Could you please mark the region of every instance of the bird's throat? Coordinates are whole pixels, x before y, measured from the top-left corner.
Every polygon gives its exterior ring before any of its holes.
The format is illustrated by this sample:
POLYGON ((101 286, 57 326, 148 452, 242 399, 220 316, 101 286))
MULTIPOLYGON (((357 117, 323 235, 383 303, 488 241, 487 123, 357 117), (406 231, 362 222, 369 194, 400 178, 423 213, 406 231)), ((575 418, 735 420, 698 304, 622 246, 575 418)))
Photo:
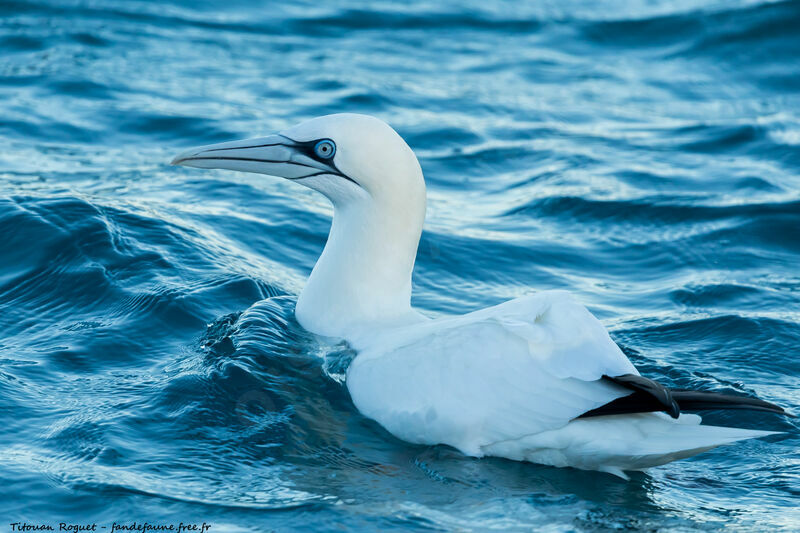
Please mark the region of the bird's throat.
POLYGON ((380 206, 364 203, 335 208, 334 216, 327 243, 301 294, 296 307, 296 317, 303 327, 316 334, 344 338, 350 340, 371 328, 406 324, 420 317, 410 307, 411 279, 424 216, 424 206, 417 212, 403 212, 393 213, 390 206, 380 206))

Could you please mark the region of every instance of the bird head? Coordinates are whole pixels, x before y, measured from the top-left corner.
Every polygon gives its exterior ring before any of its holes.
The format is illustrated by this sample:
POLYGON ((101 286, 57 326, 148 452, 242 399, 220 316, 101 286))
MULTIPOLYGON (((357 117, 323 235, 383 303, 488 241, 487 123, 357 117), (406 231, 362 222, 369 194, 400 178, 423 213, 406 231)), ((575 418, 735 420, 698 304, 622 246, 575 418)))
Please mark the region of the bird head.
POLYGON ((175 157, 171 164, 201 168, 234 170, 280 177, 294 181, 322 193, 337 207, 371 200, 378 203, 419 202, 420 193, 424 209, 424 182, 417 158, 402 138, 386 123, 374 117, 348 113, 318 117, 301 123, 273 135, 194 148, 175 157))

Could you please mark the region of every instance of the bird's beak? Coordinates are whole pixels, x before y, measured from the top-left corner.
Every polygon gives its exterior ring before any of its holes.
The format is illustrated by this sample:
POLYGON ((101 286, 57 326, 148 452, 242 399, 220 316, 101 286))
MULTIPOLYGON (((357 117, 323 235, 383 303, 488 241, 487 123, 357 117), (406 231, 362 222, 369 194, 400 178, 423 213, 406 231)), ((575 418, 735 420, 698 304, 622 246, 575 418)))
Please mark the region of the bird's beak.
POLYGON ((210 169, 224 169, 265 174, 295 180, 323 174, 341 175, 332 162, 326 162, 313 158, 313 143, 298 142, 279 134, 270 136, 216 144, 191 149, 179 155, 172 160, 171 164, 210 169))

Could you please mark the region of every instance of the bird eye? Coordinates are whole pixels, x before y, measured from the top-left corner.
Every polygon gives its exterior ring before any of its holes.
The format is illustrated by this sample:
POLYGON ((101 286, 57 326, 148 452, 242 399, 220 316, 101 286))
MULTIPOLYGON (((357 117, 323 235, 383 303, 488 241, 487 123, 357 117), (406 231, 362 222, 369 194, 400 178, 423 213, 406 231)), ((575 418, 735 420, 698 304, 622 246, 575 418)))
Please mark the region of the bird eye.
POLYGON ((333 141, 325 139, 326 140, 319 140, 314 147, 314 151, 317 156, 323 159, 328 159, 332 158, 336 151, 336 147, 333 141))

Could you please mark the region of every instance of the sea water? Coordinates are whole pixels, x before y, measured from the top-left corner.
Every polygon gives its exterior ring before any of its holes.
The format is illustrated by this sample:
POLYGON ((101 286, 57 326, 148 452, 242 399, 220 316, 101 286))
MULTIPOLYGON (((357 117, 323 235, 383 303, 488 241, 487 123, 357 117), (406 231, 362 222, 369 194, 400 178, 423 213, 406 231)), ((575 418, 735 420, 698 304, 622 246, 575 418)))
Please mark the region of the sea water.
POLYGON ((2 0, 0 12, 0 531, 27 526, 82 527, 113 533, 166 526, 227 531, 631 531, 799 530, 800 442, 797 421, 759 412, 704 412, 706 423, 779 431, 780 435, 743 442, 622 479, 606 474, 462 455, 450 448, 415 446, 399 441, 355 410, 342 380, 352 353, 345 344, 314 338, 292 316, 297 296, 325 242, 332 212, 322 197, 294 183, 265 176, 171 167, 167 163, 187 147, 268 134, 314 116, 343 111, 373 114, 392 124, 418 154, 428 184, 429 208, 415 271, 413 304, 432 317, 467 312, 538 290, 568 289, 597 315, 642 373, 675 387, 754 395, 800 412, 800 3, 791 1, 621 1, 299 2, 88 0, 2 0))

